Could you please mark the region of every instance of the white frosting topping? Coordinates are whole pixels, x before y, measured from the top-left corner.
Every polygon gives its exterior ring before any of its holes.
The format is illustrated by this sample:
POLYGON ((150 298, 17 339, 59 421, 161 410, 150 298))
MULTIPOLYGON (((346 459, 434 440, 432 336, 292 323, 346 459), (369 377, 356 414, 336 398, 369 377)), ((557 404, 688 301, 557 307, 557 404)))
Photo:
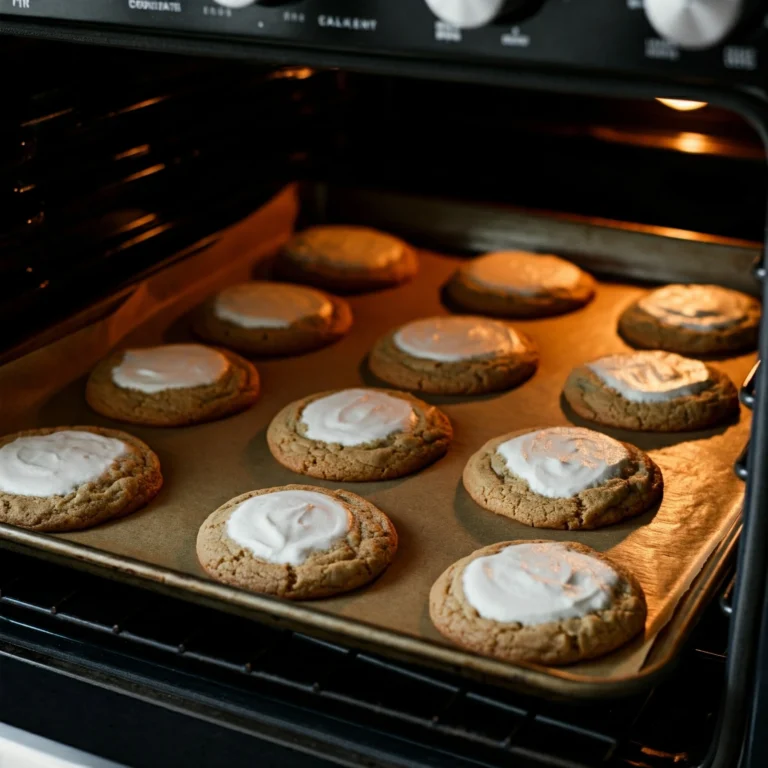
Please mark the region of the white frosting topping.
POLYGON ((347 446, 359 445, 382 439, 394 433, 411 431, 416 424, 416 416, 410 404, 404 400, 378 391, 365 389, 348 389, 313 401, 303 409, 301 420, 305 427, 305 436, 310 439, 347 446))
POLYGON ((226 536, 262 560, 278 564, 302 565, 312 553, 327 550, 347 534, 350 527, 350 514, 344 506, 328 495, 313 491, 297 490, 283 490, 256 496, 244 501, 233 510, 226 524, 226 536))
POLYGON ((217 295, 214 306, 214 313, 221 319, 245 328, 286 328, 306 318, 315 317, 330 319, 333 313, 333 306, 330 300, 322 293, 314 289, 290 284, 254 281, 233 286, 225 289, 217 295))
POLYGON ((616 571, 601 560, 569 549, 562 542, 512 544, 496 554, 477 558, 466 566, 462 575, 462 587, 467 600, 483 618, 506 623, 515 623, 530 626, 583 617, 590 613, 606 609, 610 606, 614 590, 620 579, 616 571))
POLYGON ((124 354, 120 364, 111 370, 112 381, 119 387, 152 394, 171 389, 181 389, 213 384, 225 374, 229 367, 229 363, 226 357, 216 350, 197 344, 173 344, 149 348, 128 350, 124 354))
POLYGON ((610 479, 620 475, 630 457, 625 447, 617 441, 605 435, 588 429, 576 427, 556 427, 527 433, 504 442, 497 447, 496 452, 501 456, 510 472, 526 481, 533 492, 551 498, 569 498, 586 489, 598 486, 610 479))
POLYGON ((67 495, 83 485, 98 479, 112 464, 116 459, 126 453, 127 447, 122 441, 89 432, 73 430, 61 430, 50 434, 21 437, 0 448, 0 491, 10 494, 43 497, 67 495))
POLYGON ((385 233, 363 227, 328 226, 312 228, 298 235, 288 247, 291 256, 307 262, 321 262, 329 266, 344 270, 379 269, 395 264, 402 258, 404 251, 403 244, 400 240, 385 233))
POLYGON ((506 251, 488 254, 475 259, 464 267, 465 274, 482 285, 509 293, 525 296, 537 296, 546 295, 557 291, 570 290, 577 286, 582 274, 578 267, 556 256, 548 254, 537 254, 519 251, 506 251))
POLYGON ((749 299, 743 294, 714 285, 687 285, 673 284, 653 291, 638 302, 638 306, 663 323, 667 325, 694 330, 706 330, 726 328, 741 322, 746 316, 749 299))
POLYGON ((443 362, 455 362, 469 359, 509 354, 522 348, 522 343, 514 330, 501 322, 477 317, 456 316, 428 318, 412 322, 403 326, 394 334, 393 341, 398 348, 415 357, 443 362))
POLYGON ((629 401, 642 403, 665 402, 676 398, 695 394, 707 388, 711 381, 709 371, 704 363, 675 354, 661 351, 641 351, 629 354, 620 354, 607 356, 587 364, 588 368, 594 372, 606 385, 615 390, 629 401))

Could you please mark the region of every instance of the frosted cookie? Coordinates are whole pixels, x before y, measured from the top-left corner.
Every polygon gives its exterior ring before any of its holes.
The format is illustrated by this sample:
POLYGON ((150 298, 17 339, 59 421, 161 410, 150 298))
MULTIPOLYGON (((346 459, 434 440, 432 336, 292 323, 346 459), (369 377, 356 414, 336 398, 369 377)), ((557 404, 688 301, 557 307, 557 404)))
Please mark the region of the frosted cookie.
POLYGON ((570 262, 550 254, 538 254, 521 251, 502 251, 474 258, 455 272, 446 287, 449 298, 463 310, 480 314, 512 318, 532 318, 556 315, 572 311, 586 305, 594 295, 595 283, 592 277, 570 262))
POLYGON ((300 354, 320 348, 337 341, 349 331, 352 323, 352 315, 347 301, 311 288, 289 284, 264 281, 253 281, 226 288, 205 302, 194 317, 193 328, 196 334, 205 340, 250 355, 283 355, 300 354))
POLYGON ((115 353, 99 363, 89 377, 86 389, 86 400, 96 412, 119 421, 157 426, 180 426, 213 420, 244 410, 254 403, 259 394, 259 376, 253 365, 234 353, 197 344, 175 344, 155 347, 125 350, 115 353))
POLYGON ((599 657, 622 646, 644 630, 647 608, 643 590, 632 574, 608 557, 580 543, 525 540, 497 543, 478 550, 452 565, 437 579, 430 592, 430 616, 437 629, 447 638, 469 650, 506 661, 551 665, 562 665, 599 657))
POLYGON ((400 388, 430 393, 451 394, 474 394, 498 391, 513 388, 532 376, 538 364, 538 355, 532 340, 505 322, 485 318, 468 316, 449 316, 422 319, 407 324, 386 334, 376 342, 369 357, 369 367, 378 378, 400 388))
POLYGON ((289 404, 276 415, 268 428, 267 439, 272 454, 282 465, 295 472, 323 479, 349 482, 391 479, 413 473, 437 460, 446 453, 452 438, 452 429, 448 418, 438 409, 408 394, 380 389, 358 388, 317 394, 289 404))
POLYGON ((661 471, 645 453, 635 447, 591 430, 575 427, 554 427, 546 429, 522 430, 492 439, 469 459, 463 474, 465 488, 476 503, 486 509, 532 527, 576 530, 599 528, 639 514, 653 506, 662 496, 663 483, 661 471))
POLYGON ((123 432, 93 427, 61 427, 20 432, 0 438, 0 522, 40 531, 68 531, 90 527, 109 519, 128 515, 143 506, 157 494, 163 484, 158 457, 140 440, 123 432))
POLYGON ((395 237, 373 229, 351 226, 317 226, 296 234, 283 248, 276 265, 277 273, 285 279, 308 283, 337 293, 356 293, 376 290, 400 284, 410 279, 416 274, 418 265, 415 253, 406 243, 395 237))
POLYGON ((642 351, 633 353, 606 356, 574 369, 566 382, 563 393, 566 400, 578 415, 593 422, 619 428, 646 431, 669 432, 704 429, 731 419, 739 413, 738 391, 726 374, 700 361, 661 351, 642 351))
POLYGON ((757 344, 760 316, 760 303, 748 295, 714 285, 675 285, 666 286, 653 291, 631 304, 619 317, 619 332, 636 347, 661 349, 689 355, 733 354, 754 349, 757 344))
POLYGON ((376 507, 356 494, 342 490, 331 490, 303 485, 289 485, 246 493, 230 500, 210 515, 200 528, 197 539, 197 555, 204 570, 215 580, 253 591, 293 599, 320 598, 351 590, 375 579, 393 561, 398 545, 397 533, 390 519, 376 507))

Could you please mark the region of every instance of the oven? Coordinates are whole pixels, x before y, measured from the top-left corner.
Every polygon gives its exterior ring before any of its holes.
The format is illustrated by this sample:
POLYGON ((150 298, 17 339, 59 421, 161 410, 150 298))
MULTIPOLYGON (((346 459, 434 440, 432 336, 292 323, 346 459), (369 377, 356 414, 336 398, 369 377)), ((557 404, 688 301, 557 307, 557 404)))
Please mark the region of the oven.
POLYGON ((498 421, 528 426, 537 407, 553 423, 569 423, 557 394, 570 365, 613 344, 616 313, 629 296, 661 283, 705 281, 762 297, 766 216, 765 8, 756 2, 649 0, 440 1, 242 0, 0 0, 0 59, 6 76, 0 121, 0 320, 2 432, 75 423, 111 426, 83 402, 84 378, 99 358, 120 345, 189 340, 187 314, 215 289, 263 272, 293 231, 317 224, 361 224, 399 235, 420 252, 421 272, 411 285, 350 298, 357 324, 343 343, 295 360, 256 360, 265 385, 255 412, 203 427, 132 430, 158 451, 167 480, 161 503, 171 522, 143 516, 80 533, 53 536, 0 524, 0 723, 128 766, 351 765, 392 766, 760 766, 764 764, 765 675, 766 485, 761 477, 768 441, 760 410, 766 390, 757 363, 768 343, 763 330, 758 353, 720 361, 740 388, 739 423, 696 439, 637 438, 637 445, 673 458, 690 491, 679 512, 701 507, 710 526, 698 537, 682 529, 662 547, 642 534, 650 519, 595 540, 600 549, 619 549, 661 574, 652 631, 638 655, 592 670, 517 666, 465 652, 440 638, 428 624, 425 585, 459 553, 515 535, 508 521, 479 521, 457 484, 461 464, 403 482, 348 485, 388 509, 401 530, 400 574, 410 593, 380 589, 309 605, 264 597, 208 581, 183 542, 194 540, 199 515, 240 492, 299 480, 270 462, 264 432, 268 417, 296 396, 344 386, 376 385, 365 358, 378 333, 402 320, 449 311, 441 291, 453 268, 480 253, 515 248, 563 255, 599 278, 601 307, 524 324, 549 360, 517 399, 437 398, 455 422, 459 450, 467 450, 498 421), (214 448, 198 479, 184 467, 203 446, 214 448))

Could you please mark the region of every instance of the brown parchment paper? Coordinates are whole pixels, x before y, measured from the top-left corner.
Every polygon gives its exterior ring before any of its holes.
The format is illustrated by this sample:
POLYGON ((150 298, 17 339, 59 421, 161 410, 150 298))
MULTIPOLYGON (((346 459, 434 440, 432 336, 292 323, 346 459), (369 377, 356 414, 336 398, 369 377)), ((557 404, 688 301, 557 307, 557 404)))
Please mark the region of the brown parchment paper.
MULTIPOLYGON (((447 457, 416 475, 396 481, 342 484, 308 480, 326 487, 343 486, 370 499, 393 519, 400 535, 400 549, 393 565, 373 585, 350 594, 305 605, 307 610, 364 622, 370 627, 450 646, 432 627, 426 606, 430 585, 449 564, 478 548, 500 540, 546 537, 557 540, 577 540, 611 554, 636 574, 648 597, 649 614, 645 637, 599 661, 567 667, 566 675, 588 675, 598 682, 623 678, 639 671, 659 632, 672 617, 697 574, 739 516, 744 484, 733 475, 732 465, 749 436, 749 412, 743 409, 738 423, 698 433, 654 436, 604 429, 609 434, 648 450, 663 470, 666 490, 660 508, 605 530, 581 533, 532 529, 478 508, 462 487, 461 474, 468 457, 490 437, 519 428, 584 422, 562 408, 560 392, 571 368, 589 358, 628 349, 615 332, 618 313, 643 289, 616 283, 602 283, 594 302, 581 311, 558 318, 517 323, 540 346, 541 364, 536 376, 515 391, 482 397, 427 397, 446 411, 455 427, 455 440, 447 457)), ((290 189, 266 207, 220 239, 215 246, 147 282, 110 318, 0 369, 0 396, 4 405, 0 421, 3 433, 27 427, 87 424, 118 426, 145 440, 159 455, 166 483, 159 497, 145 509, 125 519, 55 538, 205 580, 195 554, 195 534, 207 515, 231 497, 253 489, 304 481, 272 460, 264 437, 270 418, 288 402, 320 390, 379 383, 366 371, 366 355, 376 338, 390 327, 424 315, 446 313, 440 302, 440 289, 460 259, 421 251, 421 272, 412 284, 351 300, 356 322, 349 336, 334 346, 300 357, 259 362, 264 393, 251 410, 223 421, 181 429, 122 426, 91 413, 83 398, 85 375, 94 362, 115 347, 189 340, 185 313, 210 292, 247 276, 248 266, 274 250, 290 231, 297 202, 290 189)), ((755 360, 749 355, 716 362, 739 385, 755 360)), ((236 592, 223 587, 216 595, 224 599, 236 592)), ((377 641, 393 641, 397 636, 376 634, 377 641)), ((51 539, 35 534, 26 543, 51 539)), ((0 526, 0 537, 13 535, 0 526)))

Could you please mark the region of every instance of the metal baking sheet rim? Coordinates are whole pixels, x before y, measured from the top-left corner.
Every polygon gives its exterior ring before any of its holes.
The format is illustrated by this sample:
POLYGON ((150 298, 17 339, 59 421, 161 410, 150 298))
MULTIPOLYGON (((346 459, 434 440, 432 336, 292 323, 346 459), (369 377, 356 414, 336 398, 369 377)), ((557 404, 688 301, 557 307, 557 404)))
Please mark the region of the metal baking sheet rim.
POLYGON ((629 696, 645 690, 670 672, 678 652, 694 627, 703 607, 712 597, 723 580, 736 548, 742 525, 740 513, 732 521, 728 530, 678 605, 674 615, 656 640, 649 654, 652 661, 635 674, 607 680, 569 673, 567 667, 558 668, 508 663, 389 630, 381 629, 359 621, 336 616, 314 609, 308 603, 297 603, 245 591, 122 556, 116 556, 94 548, 0 523, 0 547, 19 550, 31 555, 72 565, 120 580, 132 582, 193 602, 250 617, 255 612, 267 619, 288 624, 296 631, 319 632, 354 640, 372 650, 381 652, 382 647, 405 659, 443 668, 463 675, 533 692, 545 692, 554 696, 593 699, 629 696))

